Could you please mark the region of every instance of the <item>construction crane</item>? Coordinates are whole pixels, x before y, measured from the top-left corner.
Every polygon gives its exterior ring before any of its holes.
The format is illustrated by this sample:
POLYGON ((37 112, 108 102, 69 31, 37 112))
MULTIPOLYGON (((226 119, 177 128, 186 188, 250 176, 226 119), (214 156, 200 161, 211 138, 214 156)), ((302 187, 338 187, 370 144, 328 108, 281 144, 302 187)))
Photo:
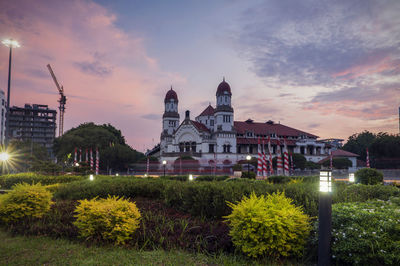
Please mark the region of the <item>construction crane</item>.
POLYGON ((50 65, 49 63, 47 66, 47 67, 55 83, 60 95, 60 99, 58 100, 59 104, 59 112, 60 110, 59 117, 59 136, 60 138, 63 134, 64 117, 66 100, 67 100, 66 96, 64 94, 63 86, 60 86, 50 65))

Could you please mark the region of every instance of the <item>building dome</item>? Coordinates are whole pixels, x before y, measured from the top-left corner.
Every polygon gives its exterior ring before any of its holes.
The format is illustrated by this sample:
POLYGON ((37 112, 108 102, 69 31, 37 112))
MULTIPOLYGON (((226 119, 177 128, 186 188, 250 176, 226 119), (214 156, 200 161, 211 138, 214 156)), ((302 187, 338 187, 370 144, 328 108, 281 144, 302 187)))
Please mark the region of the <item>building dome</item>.
POLYGON ((166 102, 172 99, 174 99, 177 103, 178 101, 177 93, 172 89, 172 86, 171 88, 167 93, 165 97, 165 98, 164 102, 166 102))
POLYGON ((232 95, 230 86, 226 81, 225 83, 225 78, 223 78, 223 81, 219 84, 217 89, 216 96, 228 94, 228 95, 232 95))

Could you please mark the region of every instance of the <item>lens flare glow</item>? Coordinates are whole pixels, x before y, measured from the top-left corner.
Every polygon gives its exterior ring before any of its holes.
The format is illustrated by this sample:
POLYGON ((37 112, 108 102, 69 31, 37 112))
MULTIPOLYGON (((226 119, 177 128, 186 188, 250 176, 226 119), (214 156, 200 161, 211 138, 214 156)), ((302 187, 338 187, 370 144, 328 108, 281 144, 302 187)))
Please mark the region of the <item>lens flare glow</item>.
POLYGON ((13 48, 17 48, 20 47, 20 43, 19 45, 18 41, 11 39, 6 39, 1 42, 5 45, 5 46, 13 48))

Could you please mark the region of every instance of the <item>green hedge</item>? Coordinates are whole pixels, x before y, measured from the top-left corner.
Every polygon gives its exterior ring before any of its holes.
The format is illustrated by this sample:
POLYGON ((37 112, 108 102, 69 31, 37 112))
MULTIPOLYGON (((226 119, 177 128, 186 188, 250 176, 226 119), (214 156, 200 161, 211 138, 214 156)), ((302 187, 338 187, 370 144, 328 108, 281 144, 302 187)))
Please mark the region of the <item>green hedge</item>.
POLYGON ((369 200, 377 199, 382 200, 387 200, 392 196, 396 197, 400 197, 400 188, 395 186, 373 185, 365 185, 359 184, 347 185, 341 182, 336 182, 336 187, 338 187, 336 195, 333 199, 334 203, 345 202, 363 202, 369 200))
POLYGON ((17 174, 13 174, 5 175, 0 176, 0 185, 1 189, 10 189, 13 185, 21 183, 33 184, 40 183, 43 185, 47 185, 59 183, 67 183, 87 179, 87 176, 62 175, 58 176, 45 175, 41 174, 31 173, 21 173, 17 174))
POLYGON ((288 183, 293 180, 301 180, 304 182, 319 182, 319 176, 270 176, 269 178, 268 176, 268 181, 273 183, 276 184, 283 184, 288 183))
POLYGON ((230 209, 225 202, 235 202, 241 200, 244 195, 249 196, 253 190, 257 195, 280 191, 284 191, 287 196, 293 199, 295 204, 303 207, 309 215, 315 216, 317 212, 318 191, 316 186, 312 184, 298 184, 276 185, 261 181, 246 180, 233 182, 220 182, 216 181, 206 182, 183 182, 170 180, 154 179, 136 179, 120 177, 111 179, 101 179, 93 181, 83 181, 66 184, 60 186, 55 194, 55 198, 62 199, 89 199, 97 196, 105 198, 109 195, 114 195, 134 198, 138 196, 160 199, 175 209, 189 213, 193 215, 200 216, 219 218, 230 213, 230 209))

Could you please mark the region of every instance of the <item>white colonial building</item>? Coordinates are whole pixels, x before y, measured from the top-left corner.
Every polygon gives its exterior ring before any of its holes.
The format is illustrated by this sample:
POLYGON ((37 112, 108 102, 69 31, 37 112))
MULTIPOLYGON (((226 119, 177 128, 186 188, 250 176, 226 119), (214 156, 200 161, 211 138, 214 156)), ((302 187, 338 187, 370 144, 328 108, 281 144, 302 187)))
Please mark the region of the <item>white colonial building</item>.
POLYGON ((150 153, 158 156, 161 161, 165 160, 169 166, 181 156, 188 155, 199 161, 201 166, 208 166, 215 163, 226 165, 231 165, 244 160, 247 155, 257 156, 258 139, 270 137, 274 156, 276 156, 278 142, 283 148, 283 139, 286 139, 289 152, 304 154, 308 161, 318 162, 327 157, 332 145, 317 140, 318 137, 314 135, 270 120, 266 122, 255 122, 250 119, 246 121, 234 121, 234 110, 231 104, 232 92, 228 83, 224 80, 217 86, 216 97, 216 107, 210 105, 192 121, 189 110, 185 112, 185 117, 181 123, 178 111, 178 97, 176 92, 171 88, 167 93, 164 100, 165 108, 162 121, 162 129, 160 145, 150 153))

